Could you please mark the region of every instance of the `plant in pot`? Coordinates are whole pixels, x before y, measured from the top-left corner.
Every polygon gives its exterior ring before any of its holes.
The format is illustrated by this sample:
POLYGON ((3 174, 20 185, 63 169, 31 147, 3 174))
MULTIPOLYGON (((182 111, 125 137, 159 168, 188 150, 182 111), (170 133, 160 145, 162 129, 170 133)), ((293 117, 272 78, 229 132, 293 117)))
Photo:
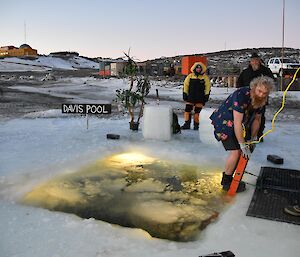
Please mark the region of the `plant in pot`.
POLYGON ((146 103, 145 98, 149 93, 151 85, 148 76, 137 75, 137 65, 133 59, 129 55, 125 53, 127 60, 124 70, 124 72, 129 78, 129 89, 120 89, 116 90, 116 95, 117 99, 116 100, 123 108, 127 110, 130 116, 130 120, 129 124, 131 130, 138 130, 140 120, 143 115, 144 106, 146 103))

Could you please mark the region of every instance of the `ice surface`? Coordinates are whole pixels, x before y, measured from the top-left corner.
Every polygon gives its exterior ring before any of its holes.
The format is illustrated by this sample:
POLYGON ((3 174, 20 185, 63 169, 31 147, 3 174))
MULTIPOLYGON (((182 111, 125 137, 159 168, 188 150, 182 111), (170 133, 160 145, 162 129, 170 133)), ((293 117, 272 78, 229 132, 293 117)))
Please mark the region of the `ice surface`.
POLYGON ((200 113, 199 134, 200 139, 202 143, 213 145, 219 145, 219 142, 215 139, 214 134, 214 128, 211 122, 210 118, 209 118, 213 111, 211 108, 210 110, 206 111, 200 113))
MULTIPOLYGON (((70 214, 59 213, 37 208, 20 205, 17 200, 40 183, 58 174, 72 173, 90 161, 118 152, 133 150, 169 160, 176 160, 197 165, 213 165, 216 173, 221 175, 226 154, 221 146, 206 145, 199 140, 199 133, 195 131, 183 131, 181 135, 176 135, 169 141, 144 140, 141 131, 134 133, 128 130, 128 119, 91 119, 88 131, 85 118, 61 118, 55 118, 17 119, 0 123, 0 257, 30 257, 34 256, 53 257, 93 257, 124 256, 128 257, 149 256, 168 257, 197 256, 219 251, 230 250, 240 257, 258 256, 263 257, 291 257, 300 256, 300 227, 296 225, 254 218, 245 216, 255 188, 247 184, 247 190, 237 196, 215 223, 210 225, 195 242, 179 243, 151 238, 148 233, 138 229, 129 229, 90 219, 82 219, 70 214), (117 141, 105 139, 107 133, 121 134, 121 138, 117 141)), ((300 126, 298 122, 289 122, 285 121, 276 123, 276 131, 266 136, 264 143, 257 145, 246 170, 258 175, 261 166, 276 166, 266 160, 267 154, 275 154, 285 158, 285 163, 279 167, 299 170, 300 164, 299 146, 300 142, 299 136, 300 126)), ((103 80, 101 85, 107 82, 107 89, 104 93, 109 94, 109 89, 119 88, 119 84, 113 80, 103 80)), ((244 180, 252 184, 256 183, 256 178, 246 174, 244 180)), ((173 94, 178 95, 182 91, 175 89, 173 94)), ((270 121, 266 123, 267 129, 271 127, 270 121)), ((165 95, 169 95, 168 91, 162 91, 165 95)), ((200 115, 205 113, 205 108, 200 115)), ((50 113, 53 118, 55 113, 50 113)))
MULTIPOLYGON (((170 257, 197 256, 218 251, 230 250, 240 257, 259 256, 294 257, 300 255, 299 243, 300 227, 295 225, 253 218, 245 216, 254 189, 249 185, 247 191, 238 195, 235 202, 229 206, 216 222, 208 227, 196 242, 179 243, 151 238, 148 233, 141 230, 124 228, 91 219, 85 220, 69 214, 58 213, 17 204, 18 199, 38 184, 57 174, 71 173, 89 161, 120 151, 135 150, 170 160, 178 160, 200 165, 214 164, 216 172, 221 173, 226 154, 222 148, 203 144, 199 140, 199 134, 194 131, 184 131, 169 141, 143 141, 141 132, 133 133, 128 130, 128 119, 120 120, 90 119, 90 129, 86 131, 85 118, 21 119, 0 123, 0 164, 0 221, 1 238, 0 242, 1 256, 6 257, 58 256, 63 257, 83 257, 124 256, 128 257, 149 256, 170 257), (106 140, 105 136, 108 132, 121 134, 121 139, 117 141, 106 140)), ((298 147, 300 143, 299 138, 295 137, 300 129, 299 123, 277 123, 276 131, 265 138, 265 142, 257 146, 248 166, 249 171, 258 174, 261 166, 274 166, 266 160, 266 154, 276 154, 286 158, 283 167, 299 169, 300 163, 298 147)), ((255 177, 245 175, 245 181, 255 183, 255 177)))
POLYGON ((153 106, 147 105, 144 110, 143 123, 143 130, 142 128, 144 138, 147 139, 166 140, 166 141, 171 139, 172 135, 172 107, 170 106, 158 105, 160 106, 153 106))

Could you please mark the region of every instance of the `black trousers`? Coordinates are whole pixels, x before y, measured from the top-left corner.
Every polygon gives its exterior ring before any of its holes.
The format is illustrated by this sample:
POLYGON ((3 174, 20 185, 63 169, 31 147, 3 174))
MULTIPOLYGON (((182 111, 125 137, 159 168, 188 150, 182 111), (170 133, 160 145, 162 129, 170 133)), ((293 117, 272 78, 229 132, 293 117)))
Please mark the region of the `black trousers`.
POLYGON ((265 128, 265 120, 266 122, 265 116, 266 106, 264 106, 261 114, 261 120, 260 127, 258 133, 258 138, 263 135, 264 132, 263 132, 265 128))

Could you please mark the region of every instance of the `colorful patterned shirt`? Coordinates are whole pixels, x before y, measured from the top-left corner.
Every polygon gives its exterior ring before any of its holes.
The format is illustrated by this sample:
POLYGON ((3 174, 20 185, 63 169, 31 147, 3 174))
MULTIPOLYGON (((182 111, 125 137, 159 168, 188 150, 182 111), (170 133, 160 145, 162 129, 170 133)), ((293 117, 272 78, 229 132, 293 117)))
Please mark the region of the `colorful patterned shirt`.
POLYGON ((261 113, 263 108, 256 109, 252 109, 250 94, 250 87, 243 87, 238 89, 234 92, 223 102, 219 108, 214 111, 210 117, 214 126, 215 130, 214 132, 215 136, 218 141, 222 140, 223 141, 227 139, 228 137, 232 137, 234 134, 233 109, 234 110, 240 113, 244 113, 243 123, 248 125, 253 117, 255 113, 261 113))

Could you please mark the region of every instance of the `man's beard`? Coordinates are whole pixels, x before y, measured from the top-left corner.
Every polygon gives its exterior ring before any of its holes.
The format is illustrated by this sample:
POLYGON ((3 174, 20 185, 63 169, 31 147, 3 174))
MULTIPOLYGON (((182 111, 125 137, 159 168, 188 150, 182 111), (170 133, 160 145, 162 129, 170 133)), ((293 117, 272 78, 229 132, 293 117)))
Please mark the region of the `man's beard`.
POLYGON ((265 105, 267 101, 267 97, 261 98, 256 95, 255 95, 254 91, 251 91, 251 103, 254 109, 260 108, 264 106, 265 105))
POLYGON ((259 69, 261 67, 258 65, 252 65, 254 64, 251 65, 253 70, 255 71, 259 69))

